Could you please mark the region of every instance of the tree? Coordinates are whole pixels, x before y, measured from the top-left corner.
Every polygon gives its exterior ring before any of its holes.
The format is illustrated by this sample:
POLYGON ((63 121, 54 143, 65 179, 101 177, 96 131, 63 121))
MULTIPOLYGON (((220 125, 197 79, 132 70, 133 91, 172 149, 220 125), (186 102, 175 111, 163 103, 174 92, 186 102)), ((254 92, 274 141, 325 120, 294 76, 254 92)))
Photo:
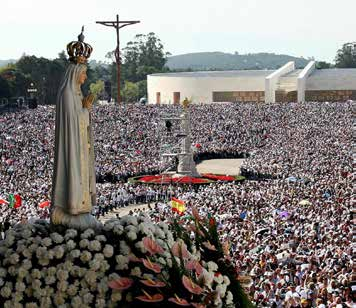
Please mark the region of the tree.
POLYGON ((138 88, 138 99, 142 98, 143 97, 147 97, 147 80, 143 80, 136 83, 136 84, 138 88))
POLYGON ((122 90, 121 95, 123 99, 123 101, 128 102, 134 102, 138 100, 139 96, 139 89, 137 84, 132 82, 126 81, 125 82, 124 87, 122 90))
POLYGON ((147 75, 150 74, 167 70, 164 67, 167 61, 169 53, 165 53, 163 45, 158 37, 152 31, 146 35, 140 34, 136 35, 133 41, 128 42, 126 47, 123 50, 123 60, 122 71, 123 79, 133 82, 137 82, 146 79, 147 75))
POLYGON ((316 68, 319 69, 327 69, 332 67, 333 66, 329 63, 324 61, 319 61, 317 62, 316 63, 316 68))
POLYGON ((0 98, 10 98, 11 96, 10 86, 9 83, 6 79, 1 76, 0 77, 0 98))
POLYGON ((356 68, 356 42, 352 42, 354 43, 345 43, 342 48, 338 50, 335 60, 335 66, 339 68, 356 68))
POLYGON ((58 89, 64 74, 66 68, 68 64, 68 62, 65 54, 63 50, 55 60, 50 60, 42 57, 38 58, 35 56, 23 56, 16 64, 16 68, 18 69, 30 78, 37 88, 40 101, 45 104, 54 104, 57 94, 58 89))
POLYGON ((26 96, 28 87, 31 82, 31 79, 29 75, 24 73, 18 69, 15 65, 12 65, 2 69, 0 72, 0 77, 8 83, 10 94, 9 92, 10 97, 26 96))
POLYGON ((105 86, 104 83, 104 81, 100 80, 99 80, 95 83, 91 83, 90 86, 90 92, 96 96, 96 98, 100 98, 101 94, 103 94, 105 86))

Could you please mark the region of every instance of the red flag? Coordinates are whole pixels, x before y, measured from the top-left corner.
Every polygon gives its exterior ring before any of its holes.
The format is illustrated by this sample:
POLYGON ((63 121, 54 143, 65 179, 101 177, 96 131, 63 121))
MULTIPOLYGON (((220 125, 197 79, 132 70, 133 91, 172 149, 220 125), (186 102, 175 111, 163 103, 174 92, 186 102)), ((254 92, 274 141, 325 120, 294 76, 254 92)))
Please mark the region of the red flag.
POLYGON ((0 205, 3 204, 9 204, 9 202, 2 198, 0 198, 0 205))
POLYGON ((40 209, 41 208, 49 207, 50 203, 50 201, 45 201, 39 204, 40 209))
POLYGON ((20 195, 14 195, 15 201, 14 207, 15 209, 21 207, 22 203, 22 199, 21 199, 20 195))

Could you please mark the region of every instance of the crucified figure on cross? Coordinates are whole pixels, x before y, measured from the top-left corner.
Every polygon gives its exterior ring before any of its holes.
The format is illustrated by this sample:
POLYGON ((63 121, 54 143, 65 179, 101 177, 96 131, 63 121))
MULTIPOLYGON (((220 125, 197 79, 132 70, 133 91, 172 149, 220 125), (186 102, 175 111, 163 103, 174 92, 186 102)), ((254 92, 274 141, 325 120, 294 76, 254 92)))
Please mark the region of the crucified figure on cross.
POLYGON ((119 34, 119 30, 124 27, 130 25, 135 24, 141 22, 139 21, 119 21, 119 16, 117 13, 116 17, 116 21, 98 21, 95 23, 101 24, 105 26, 113 27, 116 29, 117 39, 117 45, 115 51, 115 56, 117 67, 117 84, 118 92, 117 96, 118 104, 120 104, 121 100, 120 92, 120 88, 121 68, 120 45, 119 34))

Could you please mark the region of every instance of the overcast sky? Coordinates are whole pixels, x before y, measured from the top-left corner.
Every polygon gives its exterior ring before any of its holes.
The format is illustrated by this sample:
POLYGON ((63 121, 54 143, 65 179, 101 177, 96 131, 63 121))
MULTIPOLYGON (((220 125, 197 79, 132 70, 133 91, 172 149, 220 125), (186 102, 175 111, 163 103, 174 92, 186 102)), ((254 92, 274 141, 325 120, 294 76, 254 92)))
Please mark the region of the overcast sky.
POLYGON ((215 51, 247 53, 264 52, 309 57, 314 57, 318 60, 333 61, 337 50, 343 43, 356 40, 356 0, 204 0, 128 0, 124 1, 114 0, 63 0, 59 1, 47 0, 0 0, 0 59, 19 58, 23 53, 50 58, 55 58, 68 42, 75 39, 80 31, 81 25, 85 24, 85 40, 94 47, 92 59, 104 60, 107 52, 115 48, 115 34, 114 29, 95 24, 96 20, 114 20, 117 12, 122 20, 141 20, 140 24, 126 27, 121 30, 121 46, 124 47, 136 34, 154 32, 161 40, 166 50, 175 55, 192 52, 215 51))

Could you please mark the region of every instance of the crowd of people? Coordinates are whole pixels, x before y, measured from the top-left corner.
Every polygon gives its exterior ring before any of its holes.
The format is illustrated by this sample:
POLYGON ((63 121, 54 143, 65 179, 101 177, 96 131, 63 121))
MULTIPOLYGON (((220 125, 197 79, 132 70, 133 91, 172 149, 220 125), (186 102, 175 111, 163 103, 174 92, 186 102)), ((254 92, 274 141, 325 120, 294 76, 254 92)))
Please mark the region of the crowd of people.
MULTIPOLYGON (((171 210, 168 201, 173 196, 186 201, 188 211, 194 205, 202 214, 211 213, 217 218, 222 238, 230 240, 233 259, 241 274, 252 277, 248 291, 257 306, 286 307, 352 307, 356 291, 351 289, 352 257, 351 206, 353 162, 352 157, 352 102, 326 103, 287 104, 204 104, 191 106, 192 130, 192 142, 197 155, 205 156, 246 156, 242 166, 242 172, 249 179, 241 183, 216 183, 195 188, 190 187, 131 184, 125 182, 127 178, 134 175, 158 172, 168 166, 160 158, 163 132, 160 118, 168 113, 178 113, 178 106, 147 106, 131 105, 123 107, 105 105, 93 107, 92 119, 94 127, 97 180, 97 206, 94 214, 98 216, 104 215, 117 207, 123 207, 133 203, 148 203, 155 204, 149 215, 158 221, 166 219, 171 210)), ((5 198, 10 192, 22 195, 23 205, 15 210, 0 204, 4 209, 0 217, 0 223, 9 227, 16 223, 38 218, 48 218, 48 208, 40 209, 38 203, 50 199, 54 136, 54 107, 41 105, 36 111, 30 110, 0 114, 0 197, 5 198)))

